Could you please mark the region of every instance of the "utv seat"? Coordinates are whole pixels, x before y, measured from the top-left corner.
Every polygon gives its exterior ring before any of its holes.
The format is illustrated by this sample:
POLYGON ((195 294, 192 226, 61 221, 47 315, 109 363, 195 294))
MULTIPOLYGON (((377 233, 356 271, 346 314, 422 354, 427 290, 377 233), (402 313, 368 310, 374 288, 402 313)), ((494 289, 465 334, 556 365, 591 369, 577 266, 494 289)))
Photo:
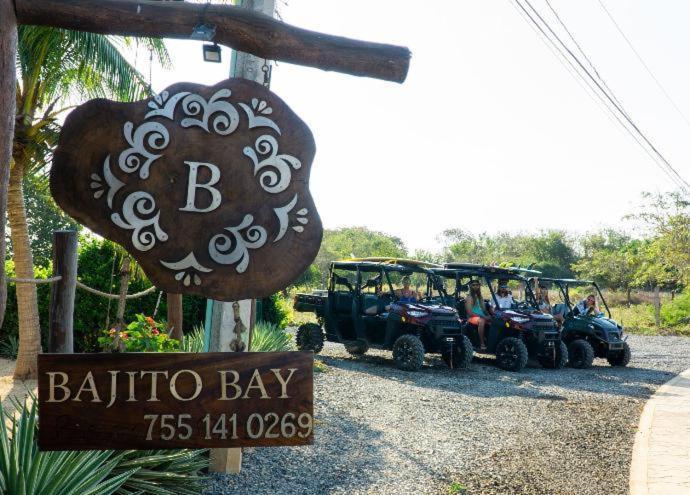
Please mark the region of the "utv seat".
POLYGON ((465 298, 459 298, 456 304, 456 307, 458 311, 459 316, 462 320, 466 320, 467 318, 467 312, 465 304, 465 298))
POLYGON ((352 307, 352 293, 345 291, 339 291, 334 293, 335 304, 334 305, 334 311, 338 314, 350 314, 352 307))
POLYGON ((555 315, 556 314, 561 314, 565 316, 568 312, 568 309, 565 303, 558 303, 553 306, 551 313, 555 315))
POLYGON ((364 294, 362 301, 362 312, 366 318, 372 318, 379 318, 378 319, 387 317, 386 307, 389 303, 389 298, 385 297, 381 297, 374 294, 364 294), (376 312, 366 313, 367 309, 376 307, 376 312))

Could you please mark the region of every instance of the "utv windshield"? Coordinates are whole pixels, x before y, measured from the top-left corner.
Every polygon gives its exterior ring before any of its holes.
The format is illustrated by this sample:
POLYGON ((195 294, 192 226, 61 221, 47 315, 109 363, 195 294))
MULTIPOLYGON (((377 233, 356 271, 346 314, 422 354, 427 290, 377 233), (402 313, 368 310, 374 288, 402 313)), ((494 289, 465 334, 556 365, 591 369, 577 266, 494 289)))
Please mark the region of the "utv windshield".
POLYGON ((457 301, 465 298, 469 291, 469 284, 471 280, 480 280, 480 294, 493 308, 506 309, 536 310, 538 306, 534 293, 525 278, 513 273, 488 274, 483 272, 470 270, 456 271, 444 269, 435 271, 444 279, 447 294, 454 296, 457 301))

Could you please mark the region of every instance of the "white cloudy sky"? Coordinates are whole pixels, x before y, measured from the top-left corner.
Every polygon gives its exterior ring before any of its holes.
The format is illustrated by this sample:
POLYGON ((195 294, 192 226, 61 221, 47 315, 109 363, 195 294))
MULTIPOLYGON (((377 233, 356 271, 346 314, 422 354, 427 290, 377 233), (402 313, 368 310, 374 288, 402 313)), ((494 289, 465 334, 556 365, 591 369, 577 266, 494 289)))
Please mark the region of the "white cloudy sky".
MULTIPOLYGON (((326 72, 280 63, 274 71, 272 88, 309 124, 316 138, 317 152, 310 185, 326 228, 359 224, 400 236, 410 248, 435 249, 437 234, 447 228, 462 228, 473 232, 516 231, 562 228, 582 232, 606 225, 621 226, 621 217, 635 208, 643 191, 663 191, 673 187, 655 165, 584 91, 518 13, 511 0, 438 0, 431 2, 392 0, 290 0, 279 7, 283 20, 304 28, 366 40, 406 45, 413 51, 409 75, 402 85, 326 72)), ((690 177, 690 127, 668 102, 606 16, 598 0, 550 0, 630 114, 686 179, 690 177)), ((690 115, 690 33, 686 25, 690 15, 690 1, 602 0, 685 115, 690 115)), ((230 54, 226 49, 222 65, 202 63, 200 42, 170 41, 175 67, 172 71, 153 70, 153 87, 159 91, 177 80, 213 84, 228 75, 230 54)), ((139 53, 140 68, 148 74, 147 55, 139 53)), ((544 0, 531 0, 541 12, 548 12, 544 0)))

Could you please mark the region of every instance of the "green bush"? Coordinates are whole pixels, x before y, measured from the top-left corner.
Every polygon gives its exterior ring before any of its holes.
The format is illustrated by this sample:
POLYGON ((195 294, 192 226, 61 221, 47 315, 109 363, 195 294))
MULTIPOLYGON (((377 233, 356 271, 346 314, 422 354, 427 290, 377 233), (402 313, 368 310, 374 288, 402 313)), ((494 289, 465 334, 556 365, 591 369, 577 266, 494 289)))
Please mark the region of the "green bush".
POLYGON ((292 318, 292 308, 290 302, 283 297, 278 293, 276 293, 267 298, 262 298, 261 303, 262 309, 261 320, 265 322, 272 323, 282 329, 283 329, 288 325, 292 318))
MULTIPOLYGON (((7 286, 7 304, 5 317, 0 332, 0 342, 8 342, 11 336, 18 337, 18 314, 16 298, 16 285, 10 282, 7 286)), ((42 341, 47 344, 49 308, 50 298, 50 284, 37 284, 37 291, 39 315, 41 322, 41 333, 42 341)), ((47 268, 35 267, 34 272, 34 278, 48 278, 52 273, 52 268, 47 268)), ((15 277, 14 264, 12 260, 8 260, 5 265, 6 271, 8 277, 15 277)))
POLYGON ((664 325, 669 326, 673 326, 686 325, 690 323, 690 290, 687 290, 680 294, 666 304, 662 305, 661 310, 661 318, 664 325))
POLYGON ((268 322, 258 322, 253 329, 251 343, 250 351, 255 352, 266 352, 285 351, 292 350, 292 336, 276 325, 268 322))
MULTIPOLYGON (((118 300, 109 300, 77 288, 75 301, 74 336, 75 352, 95 352, 99 350, 98 337, 114 323, 118 300)), ((105 240, 81 236, 78 257, 78 266, 79 280, 89 286, 105 292, 114 293, 118 291, 118 279, 117 268, 121 260, 114 243, 105 240), (111 274, 114 257, 117 257, 115 273, 111 283, 111 274)), ((206 298, 194 296, 184 296, 183 301, 184 332, 191 331, 196 324, 203 320, 205 315, 206 298)), ((18 335, 18 320, 15 285, 9 283, 6 315, 0 333, 0 341, 6 341, 7 335, 18 335)), ((124 320, 133 322, 137 313, 152 314, 158 298, 158 292, 156 291, 141 298, 127 301, 124 320)), ((37 290, 43 347, 47 348, 47 339, 50 293, 50 284, 39 284, 37 290)), ((140 271, 130 282, 128 292, 135 293, 149 288, 151 284, 140 271)), ((34 275, 44 279, 52 274, 52 268, 37 268, 34 275)), ((167 314, 167 301, 164 293, 158 311, 158 318, 167 314)), ((13 276, 13 265, 10 261, 6 266, 8 273, 13 276)))
POLYGON ((18 357, 19 344, 19 340, 17 335, 8 335, 4 340, 0 341, 0 356, 10 359, 14 360, 18 357))
MULTIPOLYGON (((120 343, 124 352, 169 352, 179 350, 181 344, 178 340, 170 338, 166 331, 165 324, 157 322, 151 317, 137 314, 135 321, 131 322, 125 329, 119 332, 120 343)), ((116 329, 112 328, 106 332, 106 334, 98 339, 99 343, 104 351, 107 351, 116 349, 115 340, 117 333, 116 329)))

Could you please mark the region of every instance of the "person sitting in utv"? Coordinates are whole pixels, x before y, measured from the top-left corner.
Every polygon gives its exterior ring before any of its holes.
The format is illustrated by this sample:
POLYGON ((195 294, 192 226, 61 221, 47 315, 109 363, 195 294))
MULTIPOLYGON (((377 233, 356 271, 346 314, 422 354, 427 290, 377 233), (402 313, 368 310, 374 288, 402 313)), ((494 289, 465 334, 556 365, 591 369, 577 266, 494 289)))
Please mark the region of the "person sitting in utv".
POLYGON ((478 335, 480 343, 480 351, 486 351, 485 332, 485 328, 490 321, 490 316, 484 302, 481 292, 481 288, 479 280, 474 279, 469 282, 469 293, 465 300, 466 312, 468 319, 468 323, 478 326, 478 335))
POLYGON ((398 298, 399 302, 408 303, 412 303, 416 302, 422 298, 420 293, 410 288, 411 280, 409 276, 404 276, 401 280, 403 287, 402 289, 396 289, 395 294, 398 298))
POLYGON ((515 302, 506 282, 500 280, 498 287, 496 296, 497 306, 498 309, 502 309, 504 310, 512 308, 515 302))
POLYGON ((601 312, 599 308, 596 303, 596 298, 594 294, 589 294, 586 298, 582 300, 576 305, 576 309, 577 309, 580 315, 587 316, 598 316, 601 312))
POLYGON ((538 283, 537 287, 536 300, 540 311, 545 314, 550 314, 553 316, 554 320, 559 327, 565 322, 565 314, 566 308, 564 304, 557 308, 553 306, 550 302, 548 291, 548 287, 542 283, 538 283))

